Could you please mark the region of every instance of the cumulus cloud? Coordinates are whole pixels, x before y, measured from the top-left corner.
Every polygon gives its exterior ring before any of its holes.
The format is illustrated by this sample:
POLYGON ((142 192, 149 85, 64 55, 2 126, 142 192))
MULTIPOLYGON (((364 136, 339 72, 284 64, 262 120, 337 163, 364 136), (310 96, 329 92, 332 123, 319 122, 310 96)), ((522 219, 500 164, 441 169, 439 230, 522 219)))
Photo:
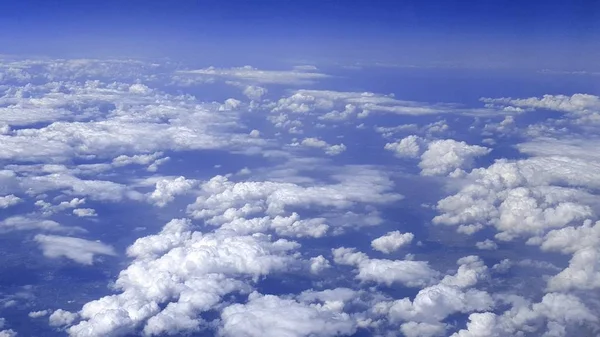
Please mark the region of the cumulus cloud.
POLYGON ((15 95, 7 103, 14 113, 1 114, 0 121, 9 127, 15 123, 29 126, 0 134, 0 140, 4 146, 0 150, 0 159, 22 162, 68 162, 74 157, 89 159, 98 158, 115 158, 115 165, 145 162, 154 159, 147 168, 152 172, 167 158, 153 158, 156 154, 166 150, 187 150, 238 147, 245 150, 250 144, 259 145, 265 143, 235 131, 239 113, 217 113, 221 105, 213 103, 203 103, 190 96, 182 95, 171 95, 155 90, 147 90, 140 84, 131 84, 116 82, 86 81, 82 82, 55 82, 45 85, 25 85, 15 90, 28 90, 32 93, 15 95), (12 115, 28 117, 23 121, 5 118, 12 115), (49 122, 40 127, 34 123, 49 122), (41 120, 37 116, 45 116, 41 120), (110 111, 103 111, 104 107, 110 111))
MULTIPOLYGON (((307 85, 328 77, 313 66, 280 71, 251 68, 210 68, 175 72, 167 66, 131 61, 56 60, 4 61, 0 62, 0 144, 0 160, 7 164, 0 172, 0 209, 23 203, 7 212, 33 206, 33 214, 4 217, 0 222, 0 233, 29 230, 45 255, 91 265, 97 257, 117 254, 110 245, 69 236, 86 230, 64 224, 83 220, 75 217, 98 216, 93 208, 83 208, 87 202, 146 201, 162 208, 184 194, 196 198, 185 210, 192 219, 173 219, 159 233, 139 238, 127 250, 129 263, 111 284, 112 293, 84 304, 78 312, 44 310, 29 312, 32 318, 48 315, 50 325, 73 336, 220 334, 224 336, 333 336, 354 334, 360 327, 382 336, 401 333, 407 336, 463 336, 576 335, 580 326, 598 324, 595 292, 600 286, 600 243, 597 219, 600 160, 597 137, 574 136, 570 129, 582 130, 600 120, 597 95, 547 95, 543 97, 483 99, 484 108, 471 108, 454 104, 406 101, 392 95, 328 90, 294 90, 277 99, 271 85, 307 85), (400 157, 418 159, 422 175, 448 176, 448 184, 438 189, 450 195, 437 202, 435 224, 451 226, 463 234, 496 231, 494 238, 476 242, 474 248, 496 250, 498 240, 539 246, 542 252, 564 253, 569 264, 560 268, 544 259, 501 260, 490 275, 483 261, 474 255, 459 259, 457 270, 443 273, 432 268, 424 256, 407 253, 404 259, 376 259, 351 248, 337 248, 328 256, 322 246, 334 242, 323 237, 388 221, 389 213, 377 209, 402 199, 392 181, 399 176, 374 166, 342 166, 334 156, 346 150, 346 144, 330 144, 313 131, 331 131, 327 139, 341 138, 349 120, 363 119, 376 114, 387 114, 393 126, 374 126, 370 119, 362 120, 361 133, 374 131, 388 140, 385 149, 400 157), (521 154, 468 172, 477 158, 491 153, 488 148, 450 139, 436 139, 453 127, 462 125, 464 116, 483 116, 484 137, 506 134, 534 137, 514 146, 521 154), (161 166, 172 156, 178 160, 189 158, 189 151, 226 150, 232 161, 218 160, 230 174, 208 178, 200 165, 184 176, 163 176, 148 174, 180 165, 161 166), (280 274, 300 273, 313 288, 298 294, 266 294, 263 281, 279 281, 280 274), (235 87, 228 99, 204 103, 181 86, 220 81, 235 87), (563 111, 563 117, 520 129, 529 120, 512 116, 538 109, 563 111), (513 279, 488 281, 490 277, 512 277, 532 267, 543 274, 531 296, 528 282, 513 279), (261 167, 252 162, 244 169, 242 154, 262 155, 276 166, 261 167), (394 298, 388 287, 411 287, 407 297, 394 298), (262 114, 244 115, 259 110, 278 130, 260 129, 262 114), (323 288, 341 278, 353 288, 323 288), (392 115, 412 115, 410 124, 399 125, 392 115), (454 323, 454 315, 470 315, 465 327, 454 323), (313 148, 332 156, 302 157, 313 148), (433 116, 452 113, 452 124, 433 116), (507 292, 493 294, 500 283, 507 292), (163 83, 168 89, 153 88, 155 83, 163 83), (321 278, 336 272, 340 278, 321 278), (488 120, 495 115, 508 117, 488 120)), ((410 244, 415 235, 394 231, 373 240, 370 247, 388 255, 410 244)), ((11 296, 0 299, 0 305, 8 307, 17 303, 11 296)), ((155 209, 161 217, 182 209, 155 209)), ((504 250, 484 253, 500 261, 504 250)), ((1 320, 0 335, 12 335, 15 331, 5 329, 1 320)), ((436 257, 432 265, 450 268, 436 257)))
POLYGON ((318 337, 350 335, 356 331, 356 324, 348 314, 334 310, 326 306, 315 304, 311 305, 302 303, 289 299, 283 299, 277 296, 252 293, 247 304, 234 304, 225 308, 221 315, 224 324, 220 329, 220 334, 227 336, 234 336, 255 337, 261 336, 272 337, 287 336, 291 337, 312 336, 318 337))
POLYGON ((190 190, 197 184, 197 181, 192 179, 187 179, 182 176, 175 178, 164 178, 156 181, 155 185, 155 189, 149 196, 149 201, 160 207, 164 207, 167 203, 172 202, 175 198, 175 196, 187 193, 190 190))
POLYGON ((426 287, 418 292, 414 299, 406 298, 389 302, 378 302, 373 309, 376 313, 385 315, 391 323, 407 322, 402 324, 401 329, 404 333, 413 336, 444 336, 448 326, 443 321, 450 315, 456 313, 467 313, 478 311, 488 310, 494 306, 494 300, 487 292, 471 288, 480 281, 488 277, 487 268, 483 262, 476 256, 468 256, 458 260, 459 268, 455 274, 445 276, 439 283, 426 287))
POLYGON ((422 169, 421 174, 426 176, 437 175, 445 175, 459 168, 468 168, 472 166, 474 158, 488 154, 491 150, 485 147, 474 145, 470 145, 464 142, 459 142, 451 139, 427 141, 419 136, 411 135, 397 142, 385 144, 385 149, 394 152, 395 156, 414 158, 420 157, 419 167, 422 169))
POLYGON ((255 100, 259 100, 265 95, 268 93, 268 89, 259 86, 251 85, 247 85, 243 91, 243 94, 250 99, 255 100))
POLYGON ((244 236, 236 236, 229 232, 203 234, 192 230, 191 220, 175 219, 165 225, 160 233, 138 239, 128 250, 128 255, 134 259, 130 266, 120 273, 115 285, 121 292, 85 304, 79 314, 84 320, 68 329, 70 336, 103 336, 130 331, 142 323, 145 335, 153 335, 167 332, 194 331, 202 326, 202 320, 198 317, 199 313, 212 309, 224 295, 233 292, 247 292, 250 288, 250 282, 270 273, 285 270, 296 260, 289 252, 300 247, 297 243, 280 239, 273 240, 268 236, 259 234, 244 236))
POLYGON ((75 208, 85 203, 85 199, 79 198, 74 198, 69 201, 63 201, 56 205, 50 203, 43 200, 37 200, 34 204, 39 207, 44 215, 50 215, 66 209, 75 208))
POLYGON ((16 331, 15 331, 11 329, 4 329, 7 324, 6 323, 6 319, 1 317, 0 318, 0 337, 16 337, 17 335, 16 331))
POLYGON ((56 309, 49 317, 49 325, 55 327, 61 327, 70 325, 78 319, 78 314, 74 313, 61 309, 56 309))
POLYGON ((72 213, 77 216, 80 217, 96 217, 97 215, 96 211, 94 209, 90 208, 76 208, 78 209, 73 209, 72 213))
POLYGON ((46 316, 49 312, 48 310, 40 310, 42 311, 37 311, 29 312, 28 316, 31 318, 37 318, 46 316))
POLYGON ((327 90, 307 90, 303 89, 297 91, 290 96, 280 99, 272 109, 274 112, 287 111, 294 113, 310 113, 326 115, 325 120, 329 119, 338 120, 342 118, 348 118, 352 116, 361 117, 367 116, 371 112, 387 113, 403 115, 424 115, 445 113, 449 112, 464 113, 492 113, 486 109, 480 109, 476 111, 471 111, 467 109, 458 110, 458 106, 451 104, 430 104, 422 102, 406 101, 399 100, 390 95, 384 95, 367 92, 347 92, 327 90), (353 108, 350 110, 345 110, 349 103, 353 108), (331 113, 337 107, 339 107, 337 112, 331 113))
POLYGON ((437 140, 429 143, 427 150, 421 155, 421 159, 419 166, 422 170, 421 175, 442 175, 447 174, 458 168, 469 168, 472 164, 474 158, 488 154, 491 150, 485 147, 474 145, 469 145, 464 142, 460 142, 451 139, 437 140))
POLYGON ((593 215, 593 209, 588 204, 594 201, 594 196, 576 187, 593 187, 598 184, 596 176, 600 177, 599 163, 579 159, 551 156, 549 157, 536 157, 515 161, 500 160, 487 168, 474 169, 466 178, 467 184, 463 185, 457 193, 439 201, 437 207, 441 214, 432 219, 434 223, 449 225, 468 225, 487 224, 492 225, 500 232, 495 237, 501 240, 511 240, 519 236, 529 237, 543 234, 548 230, 563 227, 574 221, 585 219, 593 215), (564 184, 569 186, 555 186, 564 184))
POLYGON ((371 245, 373 249, 379 251, 383 253, 389 254, 408 244, 413 241, 414 235, 411 233, 402 233, 399 231, 388 232, 387 234, 376 239, 372 240, 371 245))
MULTIPOLYGON (((259 213, 263 213, 272 218, 278 215, 284 216, 287 208, 295 207, 304 208, 312 206, 326 208, 330 211, 347 209, 358 204, 384 204, 400 200, 402 196, 391 192, 393 185, 390 179, 382 172, 366 168, 356 168, 348 169, 332 176, 331 179, 338 182, 331 184, 321 184, 305 187, 299 184, 285 182, 263 181, 234 182, 223 176, 217 176, 202 184, 200 194, 194 203, 188 206, 188 212, 193 218, 204 219, 210 224, 220 225, 230 222, 241 216, 247 216, 259 213)), ((310 223, 290 221, 297 226, 304 224, 311 224, 309 228, 319 224, 313 219, 310 223)), ((357 221, 351 221, 352 214, 345 213, 347 223, 357 224, 357 221)), ((269 224, 266 228, 277 228, 277 224, 269 224)), ((335 219, 329 219, 329 223, 336 223, 335 219)), ((247 226, 251 224, 242 219, 247 226)), ((334 213, 339 220, 340 214, 334 213)), ((363 223, 368 225, 370 220, 363 223)))
POLYGON ((324 150, 326 154, 333 156, 340 154, 346 150, 346 146, 343 144, 331 145, 324 141, 320 139, 311 137, 312 138, 307 138, 303 139, 300 143, 292 143, 291 146, 302 146, 306 147, 319 148, 324 150))
POLYGON ((430 268, 426 261, 395 260, 379 259, 370 259, 366 254, 356 251, 352 248, 341 247, 332 250, 334 260, 337 264, 355 266, 357 267, 357 273, 356 278, 362 281, 371 281, 388 285, 389 286, 395 283, 398 283, 408 287, 418 287, 425 286, 432 283, 438 277, 438 272, 430 268))
POLYGON ((452 337, 511 336, 528 333, 546 336, 567 336, 565 326, 581 324, 585 322, 597 322, 597 317, 576 297, 572 295, 556 293, 547 293, 539 303, 531 303, 521 298, 514 299, 512 308, 498 315, 491 312, 475 313, 471 314, 466 328, 452 335, 452 337))
POLYGON ((322 271, 331 267, 329 262, 324 256, 320 255, 319 256, 311 258, 310 261, 310 272, 314 274, 318 274, 322 271))
POLYGON ((7 208, 15 205, 23 201, 22 200, 22 199, 12 194, 4 196, 0 196, 0 208, 7 208))
POLYGON ((125 155, 121 155, 113 159, 112 164, 113 166, 118 167, 130 165, 134 164, 141 165, 148 165, 147 170, 151 172, 155 172, 158 168, 158 166, 166 162, 171 158, 167 157, 160 158, 164 154, 161 152, 156 152, 151 154, 140 154, 131 156, 125 155))
POLYGON ((481 98, 481 101, 485 103, 526 108, 544 109, 568 112, 581 112, 598 111, 600 108, 600 98, 597 96, 578 93, 570 96, 564 95, 544 95, 541 97, 533 97, 521 99, 507 98, 481 98))
POLYGON ((498 246, 494 241, 487 239, 483 241, 481 241, 476 243, 476 247, 479 249, 484 250, 495 250, 499 247, 498 246))
POLYGON ((392 143, 388 143, 384 146, 386 150, 393 151, 396 156, 401 157, 418 158, 422 152, 422 148, 425 144, 423 139, 415 135, 411 135, 396 142, 392 143))

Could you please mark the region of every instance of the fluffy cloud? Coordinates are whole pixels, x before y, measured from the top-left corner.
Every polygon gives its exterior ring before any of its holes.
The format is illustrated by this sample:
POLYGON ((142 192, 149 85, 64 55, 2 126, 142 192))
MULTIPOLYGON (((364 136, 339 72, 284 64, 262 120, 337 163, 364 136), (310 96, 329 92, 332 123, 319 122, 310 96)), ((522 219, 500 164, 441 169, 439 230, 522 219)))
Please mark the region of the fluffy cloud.
POLYGON ((56 309, 49 317, 49 325, 55 327, 59 327, 68 326, 72 324, 78 318, 78 314, 74 313, 61 309, 56 309))
POLYGON ((305 138, 299 143, 292 143, 291 146, 303 146, 307 147, 320 148, 324 150, 326 154, 332 156, 337 155, 345 151, 347 147, 343 143, 336 145, 331 145, 324 141, 317 138, 305 138))
POLYGON ((483 262, 476 255, 458 259, 459 268, 454 275, 447 275, 438 283, 420 290, 412 301, 408 298, 387 302, 378 302, 373 309, 376 313, 385 315, 391 323, 406 322, 401 325, 401 329, 405 335, 427 337, 444 335, 448 325, 442 322, 450 315, 456 313, 469 313, 475 311, 489 310, 494 304, 492 297, 486 292, 472 288, 480 281, 488 277, 487 268, 483 262))
POLYGON ((311 258, 310 261, 310 266, 309 268, 311 273, 315 274, 319 274, 322 271, 331 267, 329 262, 326 258, 321 255, 319 255, 319 256, 311 258))
POLYGON ((437 207, 441 214, 434 218, 433 223, 459 226, 485 224, 493 225, 500 233, 495 236, 499 239, 510 240, 519 236, 529 237, 542 234, 551 229, 560 228, 576 220, 582 220, 593 215, 593 210, 588 204, 593 202, 594 196, 576 187, 595 187, 600 176, 600 163, 573 158, 550 156, 552 157, 537 157, 515 161, 500 160, 487 168, 475 169, 466 176, 466 182, 457 193, 439 201, 437 207), (566 184, 567 186, 552 186, 552 184, 566 184))
POLYGON ((427 141, 415 135, 411 135, 397 142, 385 144, 385 149, 393 152, 397 157, 405 157, 416 158, 420 156, 420 160, 419 167, 422 169, 421 174, 426 176, 435 175, 445 175, 459 168, 467 168, 471 167, 474 158, 488 154, 491 150, 485 147, 474 145, 469 145, 464 142, 459 142, 451 139, 427 141))
POLYGON ((570 112, 576 112, 583 113, 593 111, 598 111, 600 108, 600 98, 597 96, 586 94, 573 94, 572 96, 560 95, 543 95, 541 98, 537 97, 532 97, 523 99, 503 98, 482 98, 481 101, 486 103, 525 108, 543 109, 570 112))
POLYGON ((130 156, 126 155, 121 155, 113 159, 112 165, 117 167, 135 164, 140 165, 148 165, 147 170, 151 172, 155 172, 158 168, 158 166, 164 163, 170 159, 169 157, 159 158, 164 154, 161 152, 156 152, 152 154, 142 154, 130 156))
POLYGON ((17 204, 21 202, 23 200, 22 199, 12 194, 4 196, 0 196, 0 208, 7 208, 17 204))
POLYGON ((74 157, 89 159, 98 158, 115 158, 115 166, 133 163, 147 163, 151 172, 167 158, 155 158, 160 151, 171 150, 209 149, 236 147, 247 149, 250 144, 259 145, 264 143, 245 134, 232 132, 238 125, 238 112, 218 113, 220 105, 213 103, 203 103, 190 96, 183 95, 179 96, 166 94, 155 90, 140 90, 141 84, 112 83, 108 84, 98 81, 86 81, 24 86, 16 90, 30 90, 31 93, 13 95, 7 103, 15 111, 13 115, 28 116, 22 121, 0 117, 0 122, 9 126, 15 124, 25 124, 29 126, 0 134, 0 140, 4 145, 0 151, 0 158, 13 161, 54 162, 67 162, 74 157), (35 122, 52 122, 34 129, 35 122), (42 120, 35 116, 44 116, 42 120))
POLYGON ((10 329, 4 329, 6 322, 5 318, 0 317, 0 337, 16 337, 17 335, 17 334, 14 330, 10 329))
POLYGON ((247 304, 234 304, 225 308, 221 315, 223 325, 220 330, 220 334, 224 336, 256 337, 260 336, 273 337, 283 336, 288 337, 312 336, 319 337, 350 335, 356 331, 356 324, 348 314, 335 311, 325 305, 300 303, 290 299, 285 299, 275 296, 252 293, 247 304))
POLYGON ((449 139, 445 140, 437 140, 429 143, 428 148, 421 156, 421 160, 418 166, 422 169, 421 174, 426 175, 442 175, 447 174, 457 168, 467 167, 471 166, 474 158, 488 154, 491 150, 485 147, 474 145, 469 145, 464 142, 458 142, 454 140, 449 139))
POLYGON ((385 284, 389 286, 395 283, 399 283, 409 287, 418 287, 425 286, 432 283, 438 277, 438 272, 430 268, 427 262, 423 261, 396 260, 376 259, 370 259, 365 253, 357 252, 351 248, 342 248, 332 249, 334 260, 337 264, 356 266, 358 271, 356 278, 362 281, 372 281, 385 284))
POLYGON ((483 241, 481 241, 476 243, 476 247, 479 249, 484 250, 495 250, 499 247, 498 246, 494 241, 487 239, 483 241))
POLYGON ((106 255, 113 256, 117 254, 112 247, 102 243, 78 238, 52 235, 47 235, 39 234, 35 236, 34 240, 39 243, 45 257, 53 258, 64 257, 85 265, 93 265, 95 255, 106 255))
POLYGON ((520 298, 513 299, 512 308, 499 315, 489 312, 471 314, 466 329, 457 332, 451 337, 478 337, 489 336, 498 337, 519 335, 527 333, 532 333, 543 336, 556 336, 563 337, 567 336, 565 327, 577 325, 586 322, 598 322, 597 317, 575 296, 557 293, 549 293, 544 296, 540 302, 532 304, 520 298))
POLYGON ((255 100, 260 100, 268 91, 267 89, 259 86, 249 85, 243 90, 243 94, 250 99, 255 100))
POLYGON ((72 213, 77 216, 80 217, 96 217, 97 215, 96 211, 94 209, 88 208, 76 208, 78 209, 73 209, 72 213))
MULTIPOLYGON (((564 112, 567 118, 567 122, 595 132, 600 124, 600 97, 594 95, 577 93, 570 96, 564 95, 544 95, 541 97, 531 97, 522 99, 506 98, 483 98, 481 99, 488 107, 499 107, 505 110, 550 110, 564 112)), ((563 120, 560 124, 565 124, 563 120)))
POLYGON ((392 143, 388 143, 384 146, 386 150, 393 151, 396 156, 401 157, 417 158, 422 152, 421 148, 424 146, 424 142, 419 136, 411 135, 405 138, 404 138, 397 142, 392 143))
POLYGON ((412 233, 402 233, 398 231, 388 232, 387 234, 376 239, 372 240, 371 244, 372 248, 376 250, 384 253, 389 254, 397 250, 401 247, 408 244, 413 240, 414 236, 412 233))
POLYGON ((289 252, 299 247, 297 243, 284 240, 271 240, 267 235, 233 236, 227 232, 204 234, 192 231, 191 221, 182 219, 169 222, 160 233, 139 239, 128 249, 128 253, 134 260, 130 266, 120 273, 115 285, 121 292, 85 304, 79 314, 84 320, 68 329, 70 336, 103 336, 127 332, 143 323, 145 335, 160 334, 166 332, 191 331, 201 328, 202 322, 197 314, 211 309, 220 301, 222 296, 232 292, 245 292, 249 290, 251 280, 276 271, 285 270, 296 260, 289 252))
MULTIPOLYGON (((200 194, 194 204, 188 206, 188 211, 192 217, 206 219, 208 223, 219 225, 230 222, 242 216, 246 217, 258 213, 263 213, 272 218, 286 213, 286 208, 298 207, 303 208, 312 206, 326 208, 330 211, 347 209, 358 204, 385 204, 399 200, 403 197, 390 191, 393 185, 386 174, 372 169, 361 167, 354 167, 342 170, 330 178, 339 182, 332 184, 319 184, 305 187, 299 184, 269 181, 234 182, 223 176, 217 176, 202 184, 200 194)), ((305 225, 320 225, 316 219, 309 222, 288 222, 298 228, 305 228, 305 225)), ((351 214, 346 213, 341 218, 351 223, 351 214)), ((270 224, 261 228, 278 228, 277 224, 270 224)), ((336 223, 335 219, 330 219, 328 223, 336 223)), ((246 220, 242 219, 243 224, 250 225, 246 220)), ((290 221, 280 217, 280 221, 290 221)), ((267 221, 256 219, 254 225, 258 221, 267 221)), ((338 219, 341 215, 335 214, 338 219)), ((368 220, 363 224, 369 224, 368 220)))
POLYGON ((155 185, 155 189, 149 196, 149 200, 156 205, 160 207, 164 206, 168 203, 173 201, 177 195, 183 194, 187 192, 194 187, 198 182, 181 176, 173 179, 166 178, 156 181, 155 185))
POLYGON ((482 115, 503 113, 497 109, 482 108, 478 109, 470 109, 453 104, 434 103, 432 104, 423 102, 405 101, 394 98, 393 95, 384 95, 368 92, 347 92, 327 90, 308 90, 302 89, 287 97, 279 99, 272 109, 273 112, 287 112, 303 114, 314 114, 322 116, 322 120, 337 120, 355 117, 366 117, 371 112, 385 113, 403 115, 426 115, 448 113, 482 115))

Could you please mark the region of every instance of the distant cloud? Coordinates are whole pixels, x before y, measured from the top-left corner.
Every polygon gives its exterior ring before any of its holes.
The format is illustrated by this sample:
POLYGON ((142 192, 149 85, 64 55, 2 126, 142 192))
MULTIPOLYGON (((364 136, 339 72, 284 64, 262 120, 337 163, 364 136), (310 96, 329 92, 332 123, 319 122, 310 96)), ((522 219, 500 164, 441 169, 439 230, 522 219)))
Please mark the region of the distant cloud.
POLYGON ((218 68, 212 67, 194 70, 181 70, 176 72, 176 81, 192 83, 197 79, 206 81, 217 79, 241 81, 249 83, 264 84, 286 84, 291 85, 310 84, 319 80, 330 77, 331 76, 317 72, 313 72, 317 69, 304 69, 284 70, 263 70, 247 66, 235 68, 218 68))
POLYGON ((64 257, 79 263, 86 265, 92 265, 94 261, 93 259, 95 255, 104 255, 115 256, 116 253, 112 247, 102 243, 78 238, 62 236, 37 234, 34 239, 34 240, 39 243, 45 257, 54 258, 64 257))

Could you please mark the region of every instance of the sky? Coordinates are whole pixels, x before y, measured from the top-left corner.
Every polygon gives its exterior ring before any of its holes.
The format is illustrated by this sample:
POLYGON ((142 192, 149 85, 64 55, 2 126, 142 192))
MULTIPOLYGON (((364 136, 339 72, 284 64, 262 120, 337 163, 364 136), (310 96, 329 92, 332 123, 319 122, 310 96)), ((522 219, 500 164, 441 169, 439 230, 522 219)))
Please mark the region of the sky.
POLYGON ((5 1, 0 6, 0 337, 46 336, 91 337, 178 336, 211 337, 541 337, 600 336, 600 136, 599 2, 589 1, 5 1))
POLYGON ((100 55, 107 57, 166 57, 177 60, 219 62, 225 65, 240 65, 234 56, 243 53, 249 59, 265 62, 302 58, 326 60, 370 61, 427 66, 443 64, 472 67, 545 67, 563 70, 595 70, 599 51, 596 41, 600 38, 600 5, 595 1, 380 1, 276 1, 272 0, 234 1, 119 1, 3 2, 0 27, 5 32, 0 39, 5 53, 25 53, 33 55, 73 56, 100 55), (570 69, 574 63, 578 69, 570 69))

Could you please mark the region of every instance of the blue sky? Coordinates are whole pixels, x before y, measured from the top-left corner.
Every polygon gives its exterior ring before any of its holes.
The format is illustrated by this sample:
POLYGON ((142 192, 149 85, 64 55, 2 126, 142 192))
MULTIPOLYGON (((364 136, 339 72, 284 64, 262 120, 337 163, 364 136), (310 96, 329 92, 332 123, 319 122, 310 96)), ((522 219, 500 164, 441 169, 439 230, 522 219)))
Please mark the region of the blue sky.
POLYGON ((258 0, 254 1, 62 1, 58 2, 36 1, 6 1, 1 4, 0 29, 7 33, 0 37, 4 53, 26 53, 38 55, 73 56, 97 55, 129 57, 167 57, 178 60, 206 62, 239 63, 235 56, 241 53, 249 60, 311 59, 360 61, 375 60, 388 63, 420 65, 455 65, 477 67, 540 67, 576 70, 595 69, 600 50, 595 42, 600 38, 600 5, 596 1, 293 1, 258 0))
POLYGON ((0 336, 101 337, 188 335, 196 337, 388 337, 542 337, 596 336, 600 335, 600 136, 599 2, 585 1, 56 1, 0 2, 0 172, 0 336))

